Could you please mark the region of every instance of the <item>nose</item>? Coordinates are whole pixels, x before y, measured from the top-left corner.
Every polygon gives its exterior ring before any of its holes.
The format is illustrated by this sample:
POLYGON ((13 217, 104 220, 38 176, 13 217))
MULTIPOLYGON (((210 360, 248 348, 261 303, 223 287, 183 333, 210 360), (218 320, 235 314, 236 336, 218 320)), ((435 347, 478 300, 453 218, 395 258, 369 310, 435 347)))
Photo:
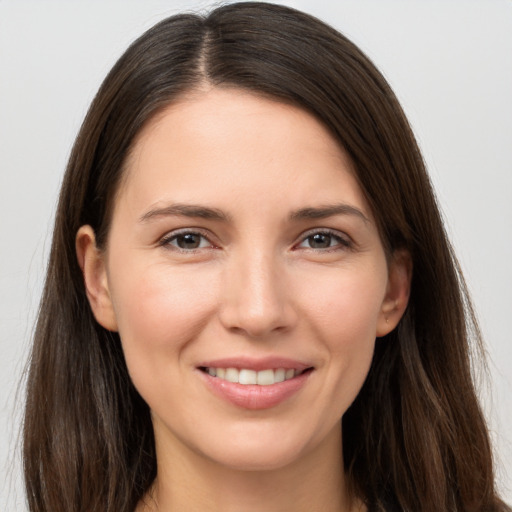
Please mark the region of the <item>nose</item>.
POLYGON ((256 255, 253 251, 251 255, 241 255, 230 264, 226 271, 223 287, 223 296, 219 313, 221 322, 225 328, 233 332, 241 333, 252 338, 262 338, 280 332, 289 331, 297 321, 297 316, 293 303, 283 266, 278 264, 271 255, 261 252, 256 255))

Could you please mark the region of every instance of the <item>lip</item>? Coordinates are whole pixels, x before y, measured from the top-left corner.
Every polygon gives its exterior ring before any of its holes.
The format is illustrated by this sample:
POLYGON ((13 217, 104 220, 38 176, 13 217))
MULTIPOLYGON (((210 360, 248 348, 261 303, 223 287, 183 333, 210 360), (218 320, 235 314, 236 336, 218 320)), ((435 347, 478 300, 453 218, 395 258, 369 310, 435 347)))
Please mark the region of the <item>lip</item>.
POLYGON ((202 378, 209 390, 222 399, 238 407, 251 410, 260 410, 272 408, 284 402, 300 391, 306 383, 314 369, 312 365, 290 359, 273 357, 260 359, 253 359, 242 357, 206 361, 197 366, 198 375, 202 378), (256 371, 281 368, 303 371, 311 368, 312 370, 300 374, 288 380, 270 385, 247 385, 229 382, 220 378, 214 377, 199 369, 204 367, 249 369, 256 371))
POLYGON ((234 357, 205 361, 200 363, 197 367, 229 368, 246 369, 257 371, 268 369, 275 369, 279 368, 290 369, 294 369, 300 371, 313 367, 313 365, 283 357, 268 357, 255 359, 241 356, 242 357, 234 357))

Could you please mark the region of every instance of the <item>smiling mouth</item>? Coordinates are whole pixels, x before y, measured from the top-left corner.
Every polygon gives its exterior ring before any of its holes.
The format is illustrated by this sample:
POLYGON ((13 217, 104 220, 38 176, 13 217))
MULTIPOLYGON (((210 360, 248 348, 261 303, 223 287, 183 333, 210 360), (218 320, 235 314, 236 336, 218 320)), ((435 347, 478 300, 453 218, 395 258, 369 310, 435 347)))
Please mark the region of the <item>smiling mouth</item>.
POLYGON ((303 370, 279 368, 275 369, 266 369, 258 371, 248 369, 205 367, 199 367, 200 370, 212 376, 228 382, 246 385, 256 385, 267 386, 286 381, 303 374, 312 371, 312 366, 303 370))

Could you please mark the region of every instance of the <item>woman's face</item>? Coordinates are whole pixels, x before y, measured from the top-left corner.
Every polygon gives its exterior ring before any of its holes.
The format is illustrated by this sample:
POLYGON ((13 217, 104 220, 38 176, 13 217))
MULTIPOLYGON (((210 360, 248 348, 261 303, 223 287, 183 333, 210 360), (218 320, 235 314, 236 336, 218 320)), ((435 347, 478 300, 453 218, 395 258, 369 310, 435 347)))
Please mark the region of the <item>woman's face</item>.
POLYGON ((152 120, 141 133, 128 160, 125 178, 117 195, 107 246, 103 253, 95 250, 92 230, 83 227, 77 237, 78 256, 84 269, 89 297, 97 320, 107 328, 119 331, 129 373, 138 391, 151 408, 158 448, 203 457, 231 468, 248 469, 280 468, 320 449, 340 449, 341 418, 359 391, 370 367, 376 338, 389 332, 397 323, 407 301, 408 271, 405 257, 387 260, 372 214, 358 185, 350 159, 324 127, 305 111, 237 90, 213 89, 188 95, 152 120))

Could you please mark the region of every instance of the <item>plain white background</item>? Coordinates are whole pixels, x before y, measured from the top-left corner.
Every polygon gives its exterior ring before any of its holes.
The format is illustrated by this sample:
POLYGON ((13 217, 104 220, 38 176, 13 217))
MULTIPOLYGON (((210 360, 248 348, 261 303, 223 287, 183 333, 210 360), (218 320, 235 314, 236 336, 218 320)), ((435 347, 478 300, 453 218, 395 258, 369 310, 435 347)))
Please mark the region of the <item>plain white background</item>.
MULTIPOLYGON (((490 360, 490 384, 481 388, 497 456, 499 484, 504 497, 512 503, 512 344, 510 326, 512 313, 512 0, 306 0, 281 2, 308 11, 338 28, 366 51, 392 85, 408 114, 425 156, 450 233, 465 272, 485 336, 490 360)), ((167 15, 183 10, 205 10, 212 2, 189 1, 88 1, 0 0, 0 511, 11 512, 25 510, 17 447, 23 399, 22 389, 17 395, 37 309, 51 236, 52 220, 59 185, 72 142, 94 93, 110 67, 134 38, 167 15)))

